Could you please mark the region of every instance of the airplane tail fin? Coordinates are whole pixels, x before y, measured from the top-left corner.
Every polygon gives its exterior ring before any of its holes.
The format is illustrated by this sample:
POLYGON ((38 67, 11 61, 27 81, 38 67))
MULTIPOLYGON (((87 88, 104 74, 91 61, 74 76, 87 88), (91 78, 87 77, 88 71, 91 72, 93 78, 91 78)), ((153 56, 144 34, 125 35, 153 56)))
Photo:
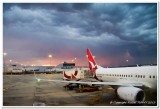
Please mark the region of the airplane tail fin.
POLYGON ((91 71, 95 72, 97 68, 98 68, 96 63, 92 55, 92 54, 88 48, 87 49, 87 56, 89 64, 89 67, 91 71))

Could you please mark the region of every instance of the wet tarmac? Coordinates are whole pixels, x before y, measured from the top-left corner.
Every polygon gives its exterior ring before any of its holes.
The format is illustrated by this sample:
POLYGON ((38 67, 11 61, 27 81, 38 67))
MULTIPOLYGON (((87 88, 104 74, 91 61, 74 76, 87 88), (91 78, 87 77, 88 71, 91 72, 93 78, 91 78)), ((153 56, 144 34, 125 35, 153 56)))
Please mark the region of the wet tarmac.
MULTIPOLYGON (((35 79, 33 74, 27 74, 29 75, 24 74, 26 75, 4 75, 3 82, 3 106, 31 106, 36 105, 41 106, 39 105, 46 106, 114 106, 125 105, 123 104, 115 104, 118 102, 124 102, 118 98, 115 94, 114 89, 108 86, 103 87, 103 91, 86 92, 82 93, 78 93, 74 90, 66 90, 63 86, 67 85, 65 84, 67 83, 61 83, 47 82, 41 81, 39 82, 35 79)), ((52 79, 62 79, 62 74, 37 74, 37 77, 52 79)))

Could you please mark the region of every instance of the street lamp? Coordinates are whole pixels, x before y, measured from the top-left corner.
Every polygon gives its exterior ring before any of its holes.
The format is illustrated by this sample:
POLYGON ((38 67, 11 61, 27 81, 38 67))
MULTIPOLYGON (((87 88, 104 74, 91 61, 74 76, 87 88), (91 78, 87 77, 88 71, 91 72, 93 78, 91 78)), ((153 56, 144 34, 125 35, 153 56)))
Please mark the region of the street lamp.
POLYGON ((74 58, 75 61, 75 65, 76 64, 77 58, 75 56, 75 60, 74 58))
POLYGON ((10 61, 10 67, 11 65, 12 60, 8 60, 10 61))
MULTIPOLYGON (((10 72, 12 72, 12 63, 11 65, 12 60, 9 60, 10 64, 10 72)), ((12 76, 12 73, 11 74, 12 76)))
POLYGON ((50 59, 50 67, 51 65, 51 61, 52 55, 50 53, 48 56, 50 59))
POLYGON ((5 63, 5 56, 8 54, 5 52, 2 54, 4 55, 3 60, 4 58, 4 72, 6 72, 5 63))
POLYGON ((5 52, 2 54, 5 56, 8 54, 5 52))

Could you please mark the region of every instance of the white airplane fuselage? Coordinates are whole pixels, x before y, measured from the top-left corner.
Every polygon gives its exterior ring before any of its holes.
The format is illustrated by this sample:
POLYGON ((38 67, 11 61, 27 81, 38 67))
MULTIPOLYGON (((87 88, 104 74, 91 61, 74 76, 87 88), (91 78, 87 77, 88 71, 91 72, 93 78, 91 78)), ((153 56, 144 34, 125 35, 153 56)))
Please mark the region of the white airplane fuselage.
POLYGON ((96 73, 97 78, 103 81, 104 82, 111 82, 128 83, 141 83, 145 85, 147 87, 151 89, 156 90, 157 88, 157 66, 140 66, 142 67, 136 66, 138 67, 128 67, 112 68, 103 68, 101 67, 97 69, 95 75, 96 73))

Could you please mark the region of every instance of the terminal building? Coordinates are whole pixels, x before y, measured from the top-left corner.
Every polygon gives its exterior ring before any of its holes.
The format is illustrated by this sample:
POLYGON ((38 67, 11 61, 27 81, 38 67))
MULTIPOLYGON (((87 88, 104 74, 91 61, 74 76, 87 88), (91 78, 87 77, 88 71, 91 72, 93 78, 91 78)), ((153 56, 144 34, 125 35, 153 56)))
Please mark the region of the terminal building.
POLYGON ((75 63, 70 63, 64 62, 62 68, 63 69, 70 69, 75 68, 75 63))
POLYGON ((48 74, 53 73, 63 73, 63 71, 65 71, 69 72, 73 70, 73 71, 77 70, 81 70, 82 71, 83 69, 84 75, 87 75, 91 73, 88 73, 89 69, 88 67, 80 66, 75 66, 75 63, 71 63, 65 62, 63 63, 62 63, 56 66, 29 66, 13 65, 8 65, 5 67, 4 74, 33 74, 33 72, 40 73, 46 73, 46 74, 50 73, 48 74))

